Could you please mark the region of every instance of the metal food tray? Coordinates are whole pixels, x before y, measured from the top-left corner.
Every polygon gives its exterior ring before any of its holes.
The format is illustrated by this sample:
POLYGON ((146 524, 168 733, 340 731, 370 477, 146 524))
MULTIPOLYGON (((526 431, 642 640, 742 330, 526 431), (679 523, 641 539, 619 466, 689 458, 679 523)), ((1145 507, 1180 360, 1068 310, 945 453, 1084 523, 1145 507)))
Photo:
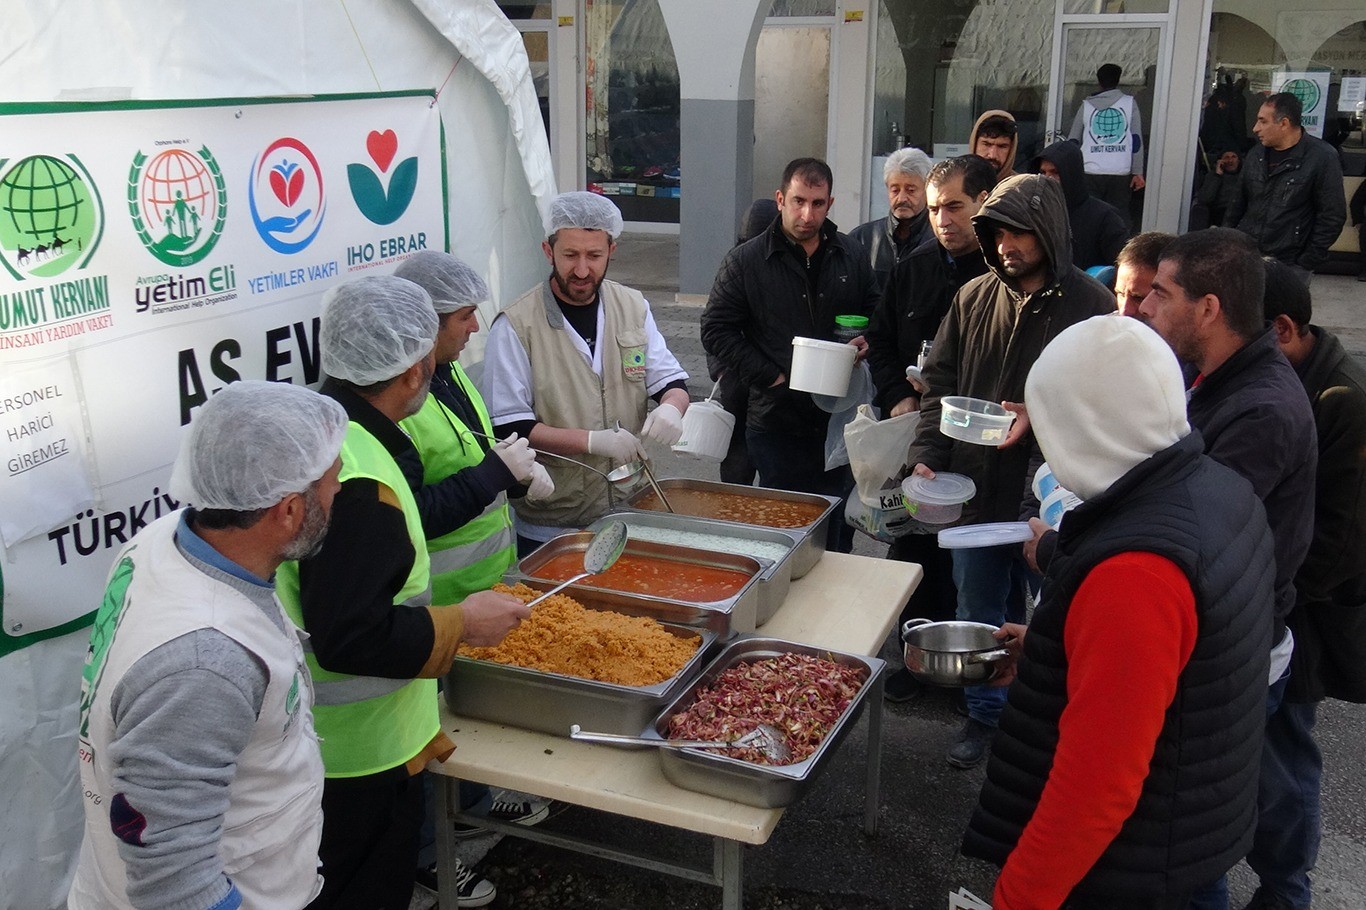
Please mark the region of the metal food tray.
MULTIPOLYGON (((724 634, 752 631, 756 628, 759 597, 758 583, 768 566, 768 561, 737 554, 730 554, 632 539, 628 537, 624 553, 681 563, 693 564, 737 571, 749 575, 749 580, 733 595, 720 601, 698 602, 698 606, 725 616, 724 634)), ((503 578, 510 583, 547 580, 537 574, 538 570, 553 558, 566 553, 584 553, 594 535, 587 531, 577 531, 555 537, 519 561, 503 578)), ((646 595, 626 592, 641 599, 655 599, 677 603, 690 602, 666 592, 646 595)), ((624 593, 592 584, 591 576, 573 587, 582 591, 624 593)), ((709 628, 718 628, 718 622, 710 620, 702 624, 709 628)))
MULTIPOLYGON (((841 505, 842 499, 821 494, 803 493, 735 484, 680 478, 668 478, 657 481, 667 496, 670 490, 711 490, 737 494, 758 499, 791 501, 823 505, 824 511, 816 521, 801 527, 777 529, 800 536, 799 546, 792 556, 791 579, 800 579, 821 559, 825 551, 828 526, 831 520, 842 520, 842 516, 831 517, 841 505)), ((649 514, 669 514, 661 510, 640 508, 637 504, 652 493, 651 487, 647 486, 630 495, 621 506, 626 509, 649 514)), ((771 526, 732 521, 706 516, 687 516, 703 518, 735 526, 774 530, 771 526)))
POLYGON ((771 638, 745 635, 727 644, 699 676, 653 720, 643 735, 648 738, 666 739, 669 719, 693 705, 699 690, 712 684, 722 672, 735 664, 795 653, 830 659, 843 665, 861 667, 867 674, 864 684, 812 756, 787 766, 760 765, 728 756, 723 752, 692 748, 658 748, 664 776, 679 787, 762 808, 785 807, 803 797, 857 719, 871 685, 886 664, 880 659, 771 638))
MULTIPOLYGON (((465 657, 457 656, 445 681, 446 704, 457 714, 566 737, 572 723, 595 731, 637 735, 665 705, 687 687, 705 665, 719 637, 715 631, 679 625, 667 620, 671 612, 685 613, 691 605, 653 601, 624 594, 577 590, 572 586, 562 592, 587 608, 655 618, 671 633, 680 637, 695 635, 702 637, 697 651, 672 678, 651 686, 627 686, 465 657)), ((530 587, 548 590, 551 586, 528 581, 530 587)))
POLYGON ((621 521, 627 525, 629 535, 634 527, 648 527, 722 536, 738 541, 756 541, 784 545, 788 552, 776 560, 771 561, 763 557, 752 557, 767 566, 759 578, 756 625, 761 626, 770 619, 786 599, 790 586, 794 554, 801 545, 804 532, 735 523, 655 511, 613 512, 593 523, 587 530, 596 532, 611 521, 621 521))

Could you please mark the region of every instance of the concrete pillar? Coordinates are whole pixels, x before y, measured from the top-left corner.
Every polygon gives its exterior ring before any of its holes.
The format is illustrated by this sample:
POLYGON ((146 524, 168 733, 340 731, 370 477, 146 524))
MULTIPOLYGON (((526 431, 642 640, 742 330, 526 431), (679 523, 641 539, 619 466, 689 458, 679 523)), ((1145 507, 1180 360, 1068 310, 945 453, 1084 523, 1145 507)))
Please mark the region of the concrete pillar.
POLYGON ((1196 154, 1213 0, 1172 0, 1174 14, 1170 22, 1172 55, 1166 76, 1167 94, 1167 128, 1160 144, 1155 142, 1149 150, 1149 171, 1153 170, 1152 159, 1159 155, 1162 179, 1156 187, 1150 184, 1146 195, 1144 228, 1176 233, 1186 230, 1194 179, 1193 164, 1196 154))
POLYGON ((658 0, 668 29, 680 76, 681 181, 679 260, 679 289, 684 294, 708 294, 721 260, 733 244, 741 215, 752 201, 755 53, 758 37, 772 0, 658 0))

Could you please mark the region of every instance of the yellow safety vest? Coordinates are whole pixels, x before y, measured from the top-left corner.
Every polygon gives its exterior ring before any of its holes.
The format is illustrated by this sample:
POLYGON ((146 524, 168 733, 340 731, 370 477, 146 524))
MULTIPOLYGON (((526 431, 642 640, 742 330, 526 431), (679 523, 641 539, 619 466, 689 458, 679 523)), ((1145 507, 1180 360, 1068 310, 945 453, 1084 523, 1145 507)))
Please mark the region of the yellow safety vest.
MULTIPOLYGON (((515 536, 506 494, 501 492, 479 516, 459 528, 427 542, 431 561, 433 599, 436 604, 457 603, 474 592, 486 590, 499 581, 516 560, 515 536)), ((479 441, 457 415, 429 393, 420 411, 400 422, 422 457, 424 485, 437 483, 465 468, 479 464, 486 455, 479 441)), ((492 425, 482 398, 459 365, 452 362, 450 369, 452 381, 468 396, 478 417, 477 431, 492 436, 492 425)))
MULTIPOLYGON (((326 777, 342 778, 369 775, 403 765, 425 748, 440 731, 437 685, 434 679, 402 680, 332 672, 321 667, 306 643, 306 659, 313 678, 315 727, 322 740, 321 748, 326 777)), ((341 452, 341 483, 353 478, 371 478, 390 488, 398 498, 416 556, 403 588, 394 596, 394 609, 420 608, 431 604, 430 564, 416 503, 397 463, 377 439, 353 420, 349 424, 341 452)), ((293 561, 282 564, 276 574, 276 593, 291 619, 306 631, 300 605, 298 565, 293 561)))

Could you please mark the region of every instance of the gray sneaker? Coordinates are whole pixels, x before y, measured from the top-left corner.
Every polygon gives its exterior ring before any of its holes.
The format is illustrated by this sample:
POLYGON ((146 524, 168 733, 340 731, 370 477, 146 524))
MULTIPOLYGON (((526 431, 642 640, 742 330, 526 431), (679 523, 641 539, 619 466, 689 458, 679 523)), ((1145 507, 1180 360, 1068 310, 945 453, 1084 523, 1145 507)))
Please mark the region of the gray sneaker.
POLYGON ((962 769, 970 769, 979 765, 985 760, 996 729, 970 717, 965 724, 955 743, 947 752, 946 759, 950 765, 962 769))

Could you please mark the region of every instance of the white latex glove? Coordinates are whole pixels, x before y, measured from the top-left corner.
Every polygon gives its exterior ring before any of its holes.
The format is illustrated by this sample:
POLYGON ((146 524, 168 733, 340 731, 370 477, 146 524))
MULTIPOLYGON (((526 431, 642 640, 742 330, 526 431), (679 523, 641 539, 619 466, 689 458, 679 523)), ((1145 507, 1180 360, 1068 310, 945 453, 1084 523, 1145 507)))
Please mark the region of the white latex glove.
POLYGON ((533 469, 536 465, 534 450, 530 448, 528 440, 513 433, 506 439, 494 444, 493 454, 500 458, 508 470, 519 483, 527 483, 533 478, 533 469))
POLYGON ((533 467, 532 475, 529 484, 529 488, 525 498, 532 501, 548 499, 554 492, 555 486, 546 469, 537 462, 533 467))
POLYGON ((675 444, 681 439, 683 414, 672 404, 663 403, 648 415, 642 427, 642 435, 667 447, 675 444))
POLYGON ((589 430, 588 439, 588 454, 611 458, 613 466, 619 466, 637 460, 643 460, 646 456, 643 446, 633 434, 623 429, 589 430))

